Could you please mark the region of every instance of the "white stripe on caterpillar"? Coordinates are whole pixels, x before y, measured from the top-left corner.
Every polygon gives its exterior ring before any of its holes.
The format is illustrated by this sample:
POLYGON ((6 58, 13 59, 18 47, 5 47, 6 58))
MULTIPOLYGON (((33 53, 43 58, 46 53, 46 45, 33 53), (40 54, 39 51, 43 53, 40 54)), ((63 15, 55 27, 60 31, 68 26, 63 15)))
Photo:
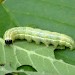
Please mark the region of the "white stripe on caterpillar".
POLYGON ((50 46, 48 45, 51 44, 55 46, 57 50, 57 48, 58 48, 62 49, 60 48, 65 48, 65 46, 70 48, 71 50, 74 49, 74 44, 75 46, 74 41, 71 37, 70 37, 64 34, 61 34, 56 32, 52 32, 44 30, 39 29, 35 28, 37 29, 29 27, 14 27, 16 28, 12 28, 6 31, 4 35, 4 39, 6 44, 10 44, 16 39, 25 39, 29 42, 33 41, 32 40, 36 42, 36 44, 40 44, 40 42, 44 43, 46 46, 50 46))

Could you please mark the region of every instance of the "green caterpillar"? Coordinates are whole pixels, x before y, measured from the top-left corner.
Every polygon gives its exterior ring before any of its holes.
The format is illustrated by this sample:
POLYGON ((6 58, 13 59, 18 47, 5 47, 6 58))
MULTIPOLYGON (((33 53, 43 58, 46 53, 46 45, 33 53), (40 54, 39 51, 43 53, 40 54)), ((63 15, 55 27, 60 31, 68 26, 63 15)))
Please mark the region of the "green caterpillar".
POLYGON ((71 50, 74 49, 74 44, 75 46, 74 40, 70 37, 64 34, 62 34, 55 32, 51 32, 46 30, 36 29, 38 28, 24 27, 14 27, 16 28, 12 28, 6 31, 4 35, 4 37, 5 43, 9 45, 12 44, 15 39, 25 39, 29 42, 33 41, 32 40, 36 42, 36 44, 40 44, 41 41, 43 43, 47 46, 51 45, 50 44, 54 45, 57 50, 57 48, 64 49, 65 47, 69 47, 71 50))

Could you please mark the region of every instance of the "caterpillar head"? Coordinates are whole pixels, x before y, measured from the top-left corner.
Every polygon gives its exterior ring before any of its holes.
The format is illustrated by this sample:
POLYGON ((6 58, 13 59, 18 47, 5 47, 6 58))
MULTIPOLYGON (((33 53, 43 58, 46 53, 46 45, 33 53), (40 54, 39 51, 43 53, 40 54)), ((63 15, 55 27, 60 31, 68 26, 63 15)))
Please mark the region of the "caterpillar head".
POLYGON ((9 45, 12 44, 12 40, 5 40, 5 44, 9 45))

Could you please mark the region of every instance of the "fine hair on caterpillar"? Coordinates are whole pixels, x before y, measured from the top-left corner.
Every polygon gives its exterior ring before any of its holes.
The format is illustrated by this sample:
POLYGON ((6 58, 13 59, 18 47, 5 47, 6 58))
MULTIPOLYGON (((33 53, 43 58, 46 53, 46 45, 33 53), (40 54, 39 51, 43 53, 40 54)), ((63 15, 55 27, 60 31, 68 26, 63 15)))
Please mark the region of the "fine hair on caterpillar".
POLYGON ((50 44, 54 45, 55 48, 58 49, 56 48, 63 49, 66 47, 71 48, 69 49, 73 50, 75 46, 73 45, 75 45, 74 41, 70 36, 63 34, 55 32, 48 31, 46 30, 42 30, 37 28, 27 27, 15 27, 10 29, 9 29, 5 32, 4 37, 5 43, 8 45, 12 44, 15 39, 25 39, 29 42, 33 41, 31 40, 35 41, 36 44, 40 44, 41 41, 43 43, 47 46, 51 45, 50 44))

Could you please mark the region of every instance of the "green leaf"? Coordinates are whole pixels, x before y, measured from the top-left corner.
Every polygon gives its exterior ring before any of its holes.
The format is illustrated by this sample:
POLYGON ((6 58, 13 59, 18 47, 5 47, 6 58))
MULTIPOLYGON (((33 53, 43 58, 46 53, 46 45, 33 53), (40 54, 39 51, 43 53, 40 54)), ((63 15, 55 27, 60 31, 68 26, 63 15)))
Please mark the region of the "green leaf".
POLYGON ((75 56, 75 50, 72 51, 68 50, 57 50, 59 51, 55 51, 55 56, 57 59, 61 59, 62 57, 62 61, 63 60, 67 63, 74 65, 75 65, 75 58, 74 60, 75 56))
MULTIPOLYGON (((6 0, 0 4, 0 37, 3 37, 5 31, 10 28, 18 26, 28 26, 43 29, 47 30, 61 33, 66 34, 70 36, 75 40, 75 34, 74 36, 75 30, 75 0, 6 0)), ((2 38, 0 41, 0 74, 3 75, 7 73, 11 73, 15 72, 24 73, 28 75, 51 75, 49 74, 58 75, 75 75, 75 65, 74 67, 75 59, 74 61, 75 55, 75 51, 64 50, 59 51, 59 50, 55 50, 56 49, 53 46, 47 47, 44 45, 43 44, 37 45, 34 42, 30 43, 26 42, 28 41, 22 40, 15 41, 12 45, 8 46, 4 44, 4 40, 2 38), (27 68, 26 70, 18 71, 17 68, 22 66, 23 65, 31 65, 35 70, 36 68, 37 72, 26 72, 27 68), (54 49, 55 51, 55 55, 54 53, 54 49), (59 58, 60 60, 57 59, 59 58), (72 64, 74 65, 71 65, 72 64)))
POLYGON ((31 65, 38 71, 36 72, 44 73, 42 72, 46 73, 44 74, 49 73, 58 75, 62 74, 60 75, 70 75, 70 74, 74 75, 75 71, 75 66, 70 65, 66 63, 61 60, 56 60, 54 56, 54 48, 50 46, 51 47, 47 47, 42 44, 43 45, 37 45, 34 43, 29 43, 25 41, 18 41, 16 42, 12 45, 9 46, 5 45, 4 46, 2 50, 2 52, 4 48, 4 52, 5 56, 4 54, 5 58, 4 56, 5 61, 4 59, 5 65, 4 63, 3 67, 0 68, 0 71, 4 73, 13 73, 14 71, 19 72, 21 72, 25 73, 23 72, 27 73, 22 69, 21 69, 22 71, 19 70, 17 71, 17 67, 21 66, 22 65, 31 65))

